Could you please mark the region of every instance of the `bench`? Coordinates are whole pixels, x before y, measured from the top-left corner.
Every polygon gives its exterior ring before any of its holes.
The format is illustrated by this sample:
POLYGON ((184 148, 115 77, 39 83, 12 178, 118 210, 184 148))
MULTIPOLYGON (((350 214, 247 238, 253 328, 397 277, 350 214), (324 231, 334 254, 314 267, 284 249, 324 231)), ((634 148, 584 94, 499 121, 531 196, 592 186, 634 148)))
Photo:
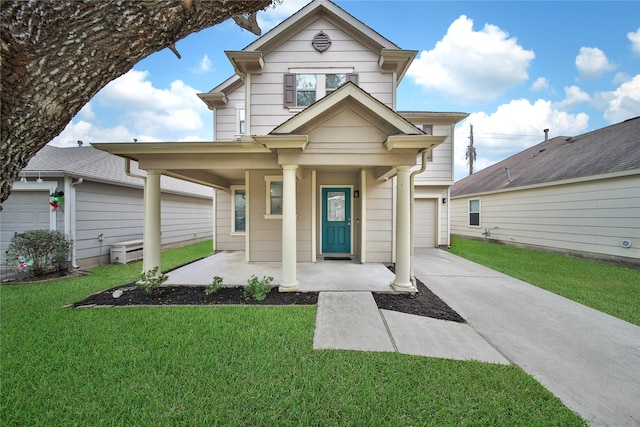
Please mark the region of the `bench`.
POLYGON ((143 240, 132 240, 111 244, 110 256, 111 262, 113 264, 126 264, 130 262, 141 260, 143 259, 143 240))

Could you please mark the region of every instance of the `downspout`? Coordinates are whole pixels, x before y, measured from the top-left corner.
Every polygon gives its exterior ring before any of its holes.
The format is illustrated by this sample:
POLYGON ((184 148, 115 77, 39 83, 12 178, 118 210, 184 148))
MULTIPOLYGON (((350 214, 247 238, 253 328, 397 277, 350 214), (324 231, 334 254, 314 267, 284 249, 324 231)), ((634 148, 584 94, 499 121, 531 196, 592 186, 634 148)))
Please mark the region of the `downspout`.
MULTIPOLYGON (((71 190, 69 193, 72 199, 70 205, 70 235, 71 239, 74 243, 72 247, 71 260, 72 267, 76 269, 80 267, 77 265, 76 239, 77 235, 76 218, 76 211, 77 207, 76 200, 76 186, 81 184, 84 182, 84 178, 79 178, 74 182, 72 178, 70 178, 70 184, 71 190)), ((65 184, 67 182, 65 179, 65 184)))
POLYGON ((415 175, 422 173, 426 170, 427 156, 427 150, 423 150, 421 153, 421 165, 420 169, 413 171, 410 175, 410 279, 415 289, 417 290, 417 286, 414 274, 414 224, 415 192, 415 175))

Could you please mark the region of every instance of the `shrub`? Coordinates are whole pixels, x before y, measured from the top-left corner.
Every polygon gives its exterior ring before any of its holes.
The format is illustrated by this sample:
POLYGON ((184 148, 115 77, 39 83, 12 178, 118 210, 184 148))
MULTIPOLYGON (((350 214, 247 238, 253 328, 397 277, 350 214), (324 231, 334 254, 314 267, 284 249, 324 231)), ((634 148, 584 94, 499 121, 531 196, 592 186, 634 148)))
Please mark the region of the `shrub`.
POLYGON ((141 274, 140 280, 135 283, 136 287, 143 290, 145 293, 150 294, 155 290, 159 289, 160 285, 165 282, 168 278, 168 276, 164 274, 158 274, 158 268, 157 266, 152 269, 146 272, 141 274))
POLYGON ((271 282, 274 278, 270 276, 263 276, 263 280, 259 280, 255 275, 252 275, 248 282, 247 286, 243 290, 243 296, 247 299, 252 298, 257 301, 263 301, 267 296, 271 289, 271 282))
POLYGON ((41 230, 31 230, 16 234, 12 238, 8 250, 9 253, 13 253, 17 257, 24 257, 27 262, 27 268, 33 276, 39 276, 49 272, 60 266, 65 266, 68 261, 72 246, 72 242, 70 238, 62 232, 54 230, 41 230))
POLYGON ((212 282, 208 285, 205 288, 205 294, 208 295, 215 293, 221 289, 222 288, 223 278, 222 278, 218 276, 214 276, 212 282))

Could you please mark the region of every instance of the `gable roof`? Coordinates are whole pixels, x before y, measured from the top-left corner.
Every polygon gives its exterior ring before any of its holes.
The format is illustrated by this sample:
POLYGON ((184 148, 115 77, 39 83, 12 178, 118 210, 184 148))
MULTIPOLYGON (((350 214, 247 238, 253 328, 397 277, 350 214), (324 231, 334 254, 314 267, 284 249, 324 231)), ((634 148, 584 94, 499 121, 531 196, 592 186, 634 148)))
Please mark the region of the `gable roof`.
POLYGON ((290 34, 298 32, 303 29, 310 23, 321 17, 328 19, 346 30, 366 46, 373 50, 379 51, 384 48, 389 49, 400 49, 399 47, 359 20, 329 0, 314 0, 256 40, 242 50, 260 50, 264 53, 270 52, 287 39, 290 34))
POLYGON ((400 115, 352 82, 347 82, 328 95, 318 100, 274 129, 269 133, 273 135, 282 134, 290 134, 294 133, 302 126, 322 115, 335 110, 340 104, 351 101, 366 107, 378 120, 383 121, 397 129, 397 133, 424 135, 424 132, 400 115))
MULTIPOLYGON (((59 177, 67 175, 99 182, 104 182, 116 185, 131 187, 144 187, 141 179, 128 176, 125 172, 125 163, 124 158, 94 148, 90 146, 80 147, 58 147, 46 145, 33 157, 22 171, 19 176, 26 174, 27 179, 33 178, 37 174, 42 177, 59 177)), ((163 191, 180 194, 184 194, 199 197, 212 198, 212 189, 201 185, 166 176, 161 176, 161 187, 163 191)), ((145 171, 139 169, 136 161, 131 161, 131 173, 138 175, 145 175, 145 171)))
POLYGON ((197 94, 206 104, 210 100, 214 100, 210 94, 221 92, 227 93, 243 83, 245 71, 256 72, 262 68, 264 56, 276 49, 294 35, 303 30, 319 18, 325 18, 349 34, 356 40, 372 51, 380 54, 379 64, 382 69, 388 72, 397 71, 397 84, 399 84, 418 52, 413 50, 404 50, 329 0, 313 0, 302 8, 240 51, 225 51, 237 74, 230 77, 206 93, 197 94))
POLYGON ((640 169, 640 116, 623 122, 573 137, 556 137, 540 143, 459 181, 451 188, 451 197, 489 192, 533 185, 619 172, 640 169))

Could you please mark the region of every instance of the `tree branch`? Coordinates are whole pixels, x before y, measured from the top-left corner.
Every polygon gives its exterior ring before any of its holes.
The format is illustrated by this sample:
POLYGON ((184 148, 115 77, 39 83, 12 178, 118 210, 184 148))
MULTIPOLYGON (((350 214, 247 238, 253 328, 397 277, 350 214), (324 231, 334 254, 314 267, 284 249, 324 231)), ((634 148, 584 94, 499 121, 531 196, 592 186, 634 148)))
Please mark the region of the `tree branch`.
POLYGON ((130 70, 140 60, 157 51, 169 47, 188 35, 232 18, 241 17, 239 25, 257 34, 261 32, 255 20, 255 12, 271 5, 273 0, 249 0, 237 1, 215 0, 43 0, 39 1, 3 0, 0 4, 1 38, 0 114, 1 144, 0 158, 1 172, 0 203, 7 199, 12 185, 19 172, 36 152, 58 135, 81 108, 106 84, 130 70))

